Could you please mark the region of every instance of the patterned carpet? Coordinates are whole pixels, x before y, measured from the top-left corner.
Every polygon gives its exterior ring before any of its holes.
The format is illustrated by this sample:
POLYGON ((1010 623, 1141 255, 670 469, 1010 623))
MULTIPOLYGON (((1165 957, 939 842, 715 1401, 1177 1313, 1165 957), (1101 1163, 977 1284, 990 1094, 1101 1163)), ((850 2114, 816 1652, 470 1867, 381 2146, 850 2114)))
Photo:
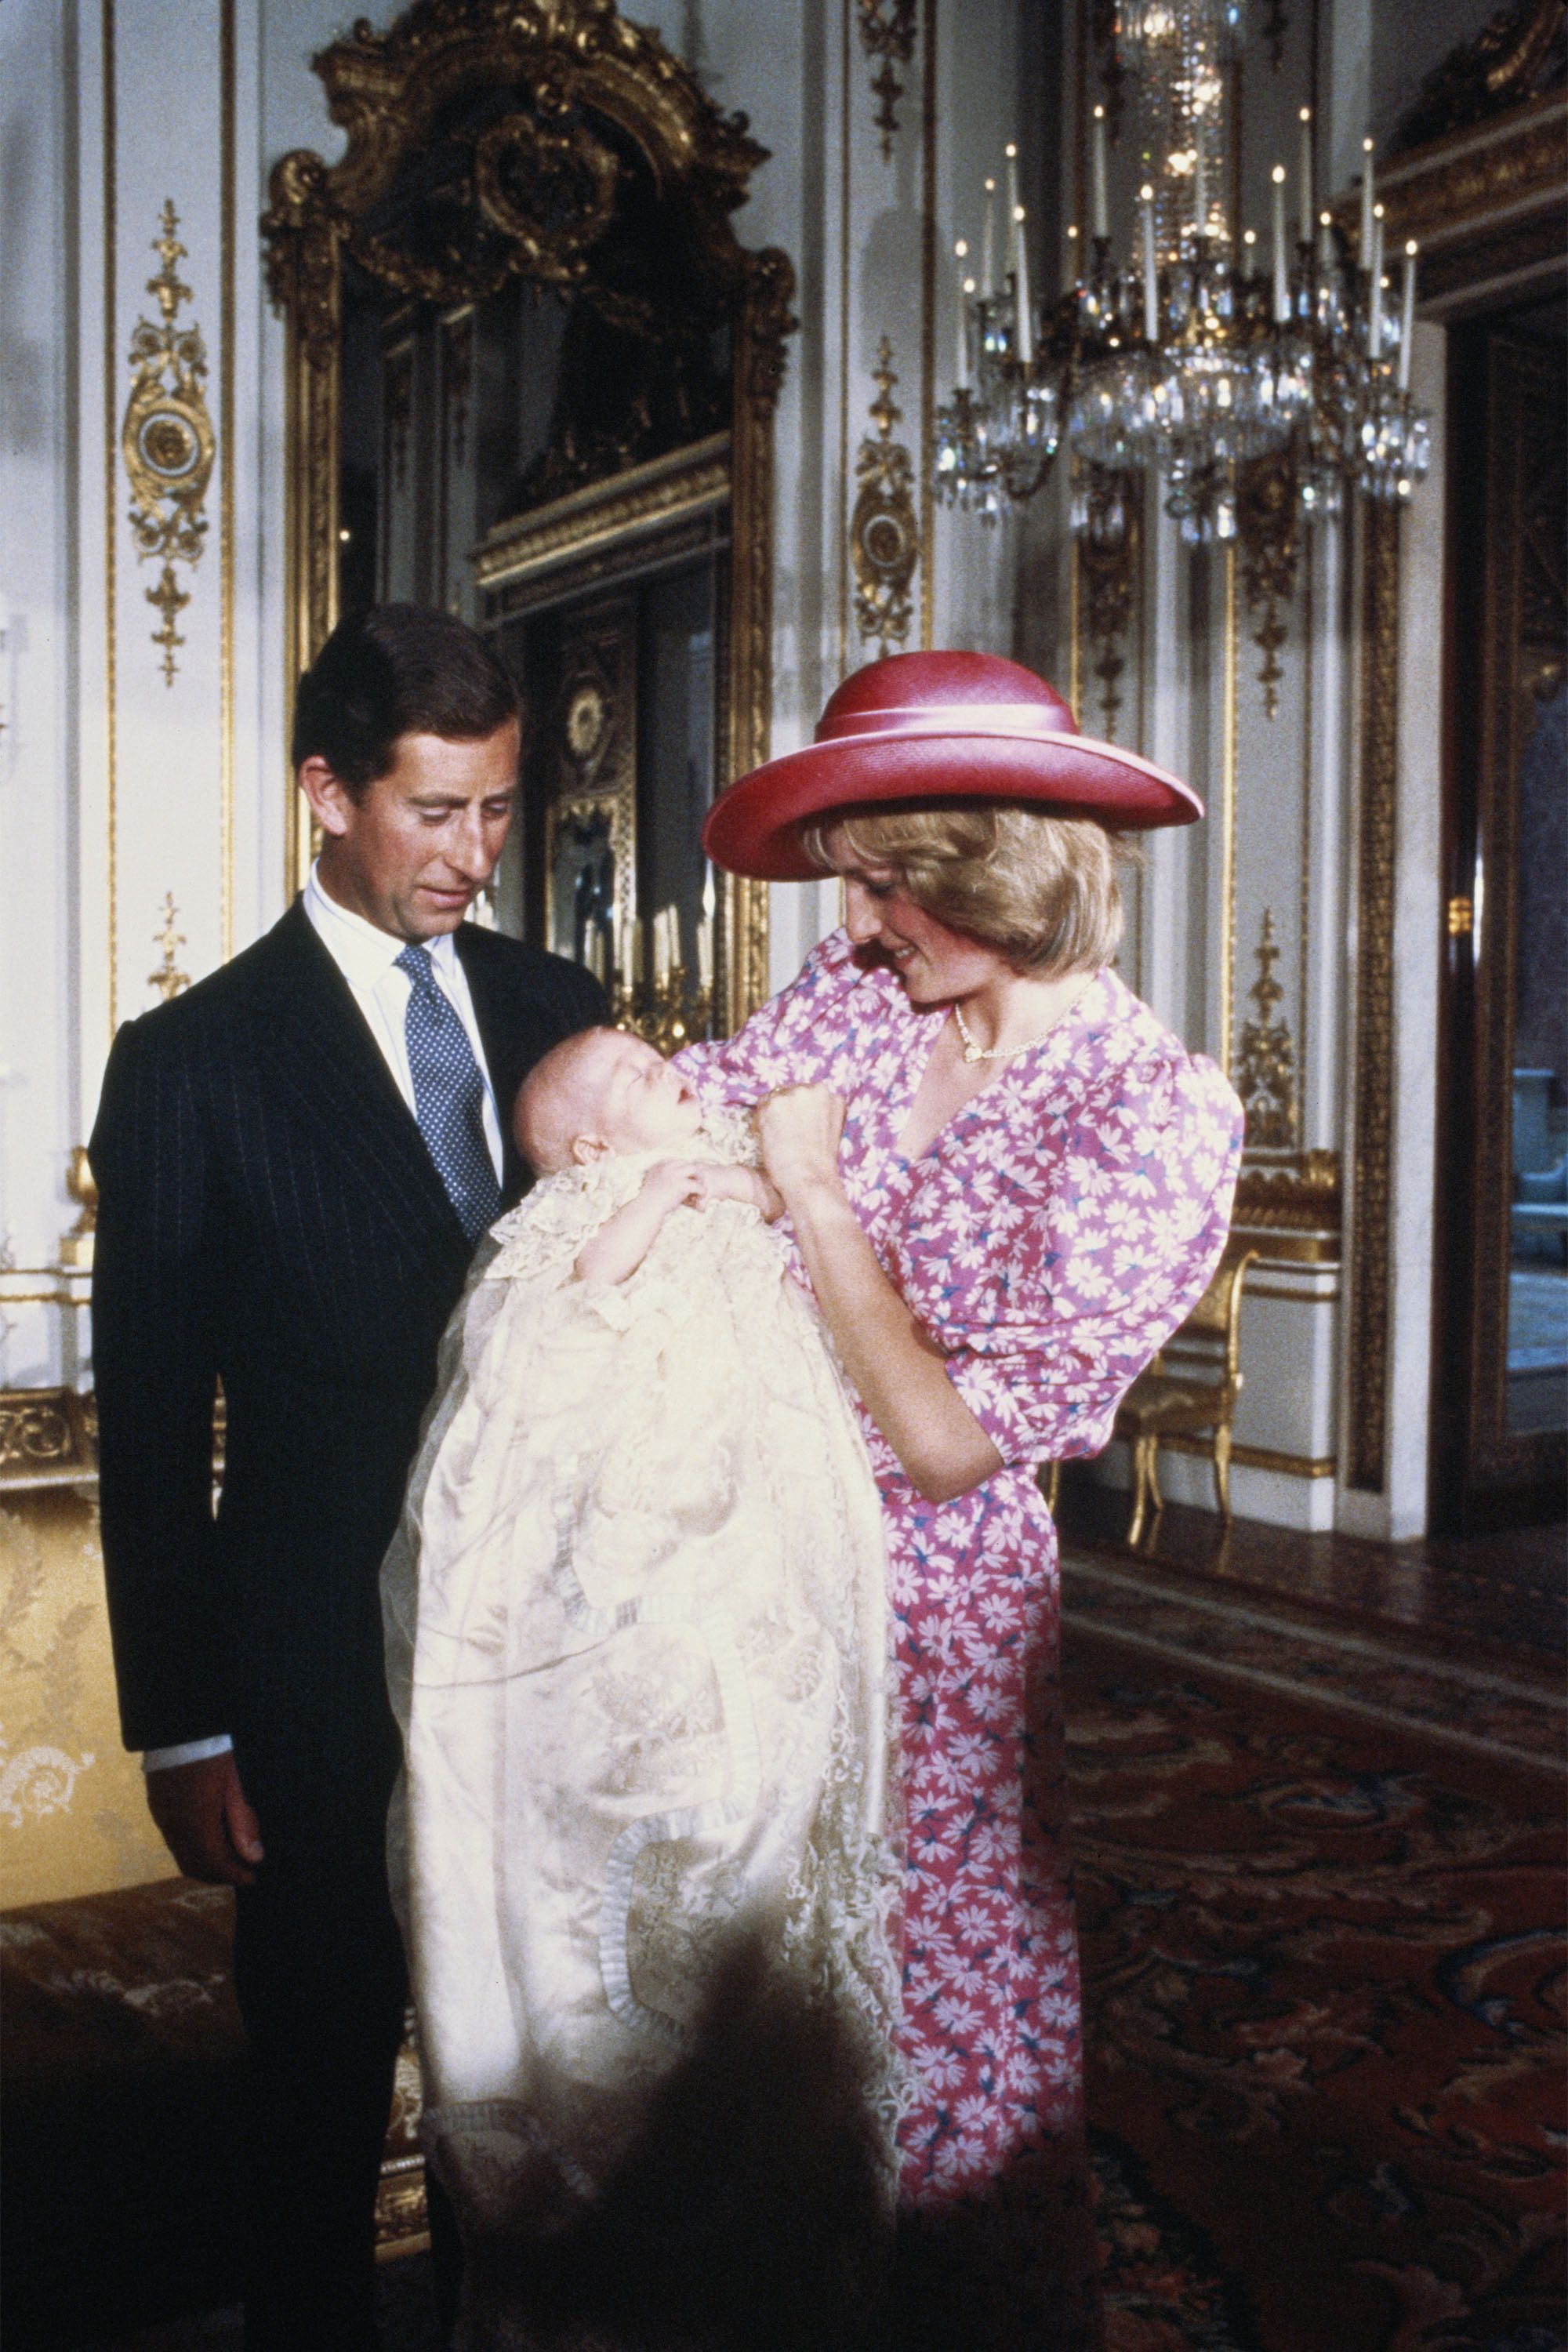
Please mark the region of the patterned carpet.
POLYGON ((1537 1682, 1426 1659, 1363 1633, 1314 1633, 1258 1605, 1164 1592, 1142 1572, 1094 1561, 1069 1570, 1066 1671, 1089 2015, 1090 2102, 1106 2237, 1110 2352, 1562 2352, 1564 2126, 1563 1804, 1557 1694, 1537 1682))
MULTIPOLYGON (((1551 1677, 1426 1654, 1414 1635, 1389 1639, 1218 1589, 1177 1585, 1131 1560, 1071 1559, 1067 1569, 1065 1658, 1089 2016, 1090 2114, 1106 2269, 1108 2352, 1563 2352, 1563 1707, 1551 1677)), ((434 2352, 427 2262, 416 2256, 382 2273, 387 2352, 434 2352)), ((113 2352, 238 2352, 239 2315, 227 2312, 124 2338, 113 2352)))

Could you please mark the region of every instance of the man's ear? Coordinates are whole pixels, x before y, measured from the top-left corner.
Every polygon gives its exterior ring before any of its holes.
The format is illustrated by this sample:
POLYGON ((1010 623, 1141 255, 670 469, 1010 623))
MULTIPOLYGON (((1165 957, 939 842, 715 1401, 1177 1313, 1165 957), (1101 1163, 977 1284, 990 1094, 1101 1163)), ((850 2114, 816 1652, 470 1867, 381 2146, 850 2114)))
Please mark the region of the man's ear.
POLYGON ((609 1146, 603 1139, 591 1135, 583 1135, 574 1139, 571 1147, 571 1157, 574 1164, 581 1166, 595 1164, 608 1154, 609 1146))
POLYGON ((325 835, 341 837, 349 831, 357 804, 356 797, 342 781, 323 756, 314 753, 300 763, 298 782, 325 835))

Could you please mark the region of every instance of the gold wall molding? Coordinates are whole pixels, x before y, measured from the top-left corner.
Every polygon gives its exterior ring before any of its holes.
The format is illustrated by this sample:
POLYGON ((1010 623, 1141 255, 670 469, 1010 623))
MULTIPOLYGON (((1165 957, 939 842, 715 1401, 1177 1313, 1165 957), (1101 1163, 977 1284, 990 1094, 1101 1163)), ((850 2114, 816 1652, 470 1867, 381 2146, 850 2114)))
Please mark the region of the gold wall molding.
POLYGON ((1285 992, 1274 973, 1280 954, 1270 909, 1265 908, 1255 954, 1259 972, 1247 996, 1257 1008, 1257 1017, 1245 1023, 1240 1032, 1236 1084, 1245 1111, 1247 1146, 1255 1150, 1293 1150, 1300 1142, 1300 1109, 1294 1046, 1289 1025, 1276 1015, 1285 992))
POLYGON ((1265 657, 1257 677, 1263 688, 1265 715, 1273 721, 1279 709, 1279 688, 1285 674, 1278 658, 1289 635, 1281 608, 1293 602, 1307 530, 1300 515, 1291 452, 1288 449, 1248 463, 1237 469, 1237 523, 1245 590, 1254 640, 1265 657))
POLYGON ((1415 104, 1400 122, 1397 143, 1403 148, 1422 145, 1463 130, 1531 98, 1555 72, 1560 76, 1567 8, 1564 0, 1514 0, 1491 17, 1475 39, 1450 51, 1425 79, 1415 104))
POLYGON ((889 161, 899 124, 896 109, 905 91, 900 69, 908 68, 913 58, 918 34, 919 0, 856 0, 861 44, 865 54, 878 63, 869 87, 879 103, 875 120, 879 133, 882 160, 889 161))
MULTIPOLYGON (((771 727, 773 464, 773 428, 793 319, 794 268, 782 250, 743 248, 731 221, 765 152, 746 133, 744 117, 721 113, 657 35, 621 19, 610 0, 419 0, 385 32, 363 21, 313 59, 331 119, 347 131, 347 151, 333 166, 306 149, 285 155, 273 169, 263 226, 271 295, 287 320, 289 694, 337 619, 342 275, 345 252, 390 278, 399 265, 365 226, 406 162, 428 144, 443 114, 466 95, 502 89, 526 92, 528 110, 504 118, 518 139, 597 116, 636 144, 660 194, 680 202, 698 265, 725 307, 731 337, 731 568, 727 705, 721 717, 720 774, 727 782, 766 758, 771 727)), ((503 246, 506 273, 572 288, 605 307, 648 305, 632 293, 594 285, 590 256, 572 227, 578 210, 520 218, 516 185, 489 150, 493 167, 477 191, 493 259, 503 246)), ((730 880, 723 890, 727 1020, 736 1023, 767 994, 767 886, 730 880)), ((288 821, 289 888, 299 887, 309 864, 309 832, 291 781, 288 821)), ((581 140, 571 169, 592 193, 599 165, 581 140)), ((443 300, 475 292, 444 274, 435 290, 443 300)), ((567 160, 551 149, 555 188, 567 160)))
POLYGON ((921 134, 921 648, 931 649, 934 631, 934 561, 936 361, 936 301, 938 232, 936 196, 937 162, 937 0, 925 0, 922 52, 921 134))
POLYGON ((191 603, 189 593, 180 588, 176 565, 195 567, 201 560, 208 527, 204 506, 216 453, 216 441, 203 390, 208 371, 205 342, 196 324, 179 324, 178 313, 192 293, 177 276, 177 264, 188 252, 177 236, 178 217, 171 199, 163 207, 160 236, 152 242, 163 265, 145 287, 158 303, 159 321, 140 318, 132 332, 129 354, 133 379, 121 428, 121 453, 132 492, 131 525, 139 560, 161 562, 160 577, 145 597, 161 614, 162 625, 152 641, 162 649, 165 685, 172 686, 177 670, 176 651, 185 642, 175 628, 176 614, 191 603))
POLYGON ((60 1243, 58 1256, 61 1268, 68 1273, 89 1271, 92 1268, 98 1203, 98 1190, 86 1148, 79 1145, 72 1150, 68 1163, 66 1187, 69 1198, 79 1206, 78 1219, 60 1243))
MULTIPOLYGON (((1338 1469, 1337 1456, 1305 1456, 1286 1451, 1235 1442, 1229 1457, 1233 1467, 1243 1467, 1314 1481, 1335 1476, 1338 1469)), ((1163 1448, 1207 1458, 1204 1440, 1170 1435, 1161 1439, 1163 1448)))
POLYGON ((856 579, 855 616, 862 642, 877 641, 882 656, 906 642, 915 616, 910 591, 920 556, 920 532, 914 500, 913 464, 909 448, 892 437, 903 413, 891 397, 898 382, 889 337, 882 335, 873 380, 880 389, 868 412, 878 432, 861 439, 855 473, 859 488, 850 524, 850 549, 856 579))
POLYGON ((1358 871, 1358 940, 1352 1071, 1353 1182, 1350 1252, 1347 1424, 1349 1485, 1362 1491, 1382 1492, 1385 1477, 1392 1209, 1394 832, 1397 762, 1399 516, 1397 511, 1373 501, 1365 515, 1363 549, 1361 797, 1358 871))
POLYGON ((1233 1233, 1258 1248, 1261 1257, 1269 1262, 1337 1265, 1342 1258, 1343 1214, 1342 1162, 1338 1151, 1312 1149, 1260 1160, 1245 1159, 1233 1209, 1233 1233))
POLYGON ((93 1400, 64 1388, 0 1391, 0 1495, 47 1486, 96 1484, 98 1470, 96 1407, 93 1400))
POLYGON ((220 955, 226 962, 234 952, 235 814, 235 659, 237 492, 236 373, 237 242, 236 233, 237 83, 236 0, 220 0, 220 324, 218 438, 220 452, 220 955))
POLYGON ((162 950, 162 961, 148 976, 148 985, 155 990, 164 1002, 169 1002, 190 986, 190 976, 178 968, 178 950, 187 944, 186 936, 177 930, 178 912, 173 892, 168 892, 163 908, 163 929, 154 935, 154 944, 162 950))
POLYGON ((626 545, 679 522, 710 514, 728 505, 731 494, 731 441, 726 433, 574 492, 497 526, 487 537, 476 559, 476 580, 481 593, 491 594, 537 582, 568 562, 575 568, 597 547, 626 545))
POLYGON ((104 721, 106 826, 106 930, 108 1035, 111 1044, 118 1026, 118 747, 117 629, 119 495, 116 458, 118 396, 117 344, 117 100, 114 0, 100 0, 100 21, 101 99, 102 338, 104 466, 104 721))
POLYGON ((1126 666, 1125 645, 1131 628, 1141 567, 1142 481, 1139 476, 1091 464, 1075 466, 1074 498, 1083 502, 1088 522, 1087 532, 1074 537, 1073 550, 1081 593, 1081 619, 1092 658, 1092 674, 1100 681, 1101 719, 1106 738, 1113 740, 1121 703, 1121 681, 1126 666))
POLYGON ((1237 597, 1237 553, 1234 540, 1224 547, 1222 563, 1224 601, 1221 675, 1221 823, 1220 1063, 1227 1078, 1231 1076, 1235 992, 1238 722, 1237 692, 1239 659, 1237 597))
POLYGON ((1559 282, 1564 238, 1564 183, 1568 176, 1568 96, 1560 90, 1520 103, 1506 112, 1398 155, 1378 171, 1388 239, 1417 238, 1421 246, 1421 297, 1424 312, 1438 312, 1475 299, 1477 289, 1538 277, 1559 282))

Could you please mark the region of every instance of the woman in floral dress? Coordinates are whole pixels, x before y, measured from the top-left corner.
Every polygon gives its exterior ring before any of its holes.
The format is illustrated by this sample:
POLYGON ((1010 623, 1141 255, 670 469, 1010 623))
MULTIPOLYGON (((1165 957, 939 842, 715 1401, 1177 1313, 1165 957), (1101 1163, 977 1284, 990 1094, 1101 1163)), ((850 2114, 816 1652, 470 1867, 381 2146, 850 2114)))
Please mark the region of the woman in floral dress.
POLYGON ((1079 739, 1067 706, 1031 672, 991 656, 899 656, 856 674, 832 699, 814 745, 773 762, 721 796, 707 830, 710 856, 731 870, 773 879, 838 871, 847 916, 792 984, 727 1042, 689 1049, 684 1065, 708 1099, 757 1104, 767 1169, 785 1199, 801 1262, 859 1402, 884 1507, 896 1653, 904 1856, 900 2281, 894 2351, 1086 2347, 1098 2340, 1082 2119, 1079 1983, 1064 1801, 1056 1533, 1037 1479, 1040 1464, 1100 1450, 1122 1393, 1205 1288, 1224 1244, 1240 1147, 1240 1107, 1215 1065, 1187 1053, 1109 968, 1121 923, 1107 828, 1186 821, 1202 811, 1188 789, 1129 754, 1079 739))

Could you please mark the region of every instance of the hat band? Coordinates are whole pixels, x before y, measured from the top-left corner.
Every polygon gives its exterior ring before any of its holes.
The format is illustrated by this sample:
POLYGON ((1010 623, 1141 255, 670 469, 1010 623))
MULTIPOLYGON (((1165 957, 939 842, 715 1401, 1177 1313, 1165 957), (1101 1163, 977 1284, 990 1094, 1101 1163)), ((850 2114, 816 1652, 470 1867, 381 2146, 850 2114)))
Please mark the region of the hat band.
POLYGON ((979 703, 947 706, 925 705, 885 708, 835 719, 831 728, 820 725, 814 739, 818 744, 869 734, 896 734, 901 737, 978 735, 1024 736, 1046 740, 1074 740, 1078 734, 1068 713, 1066 725, 1047 723, 1058 715, 1038 703, 1016 704, 979 703))

